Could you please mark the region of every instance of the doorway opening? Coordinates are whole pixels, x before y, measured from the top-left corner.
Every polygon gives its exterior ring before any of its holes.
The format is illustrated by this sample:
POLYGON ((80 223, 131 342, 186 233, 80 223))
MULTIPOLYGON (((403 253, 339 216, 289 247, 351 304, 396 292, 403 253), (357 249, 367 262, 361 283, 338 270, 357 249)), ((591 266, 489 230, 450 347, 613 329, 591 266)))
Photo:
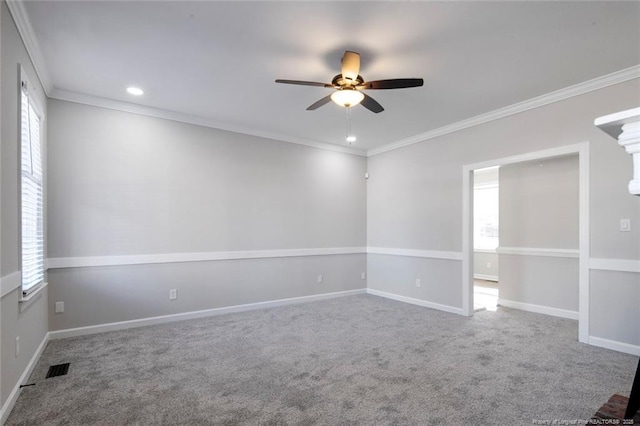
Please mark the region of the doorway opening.
POLYGON ((497 248, 499 247, 499 166, 474 170, 473 220, 474 226, 474 269, 473 273, 474 285, 474 311, 496 311, 499 297, 499 269, 497 248))
MULTIPOLYGON (((530 246, 499 247, 499 253, 504 254, 556 257, 572 257, 578 259, 577 300, 577 310, 570 310, 531 303, 518 303, 514 308, 529 310, 578 320, 578 340, 585 343, 589 342, 589 245, 589 144, 584 142, 573 145, 567 145, 540 151, 506 157, 463 166, 462 235, 462 311, 469 316, 474 315, 474 202, 474 179, 476 170, 499 166, 503 166, 532 161, 577 155, 578 159, 578 248, 569 250, 558 247, 549 249, 530 246)), ((504 282, 506 272, 503 267, 502 276, 504 282)), ((502 233, 503 239, 508 234, 502 233)), ((505 301, 500 299, 501 304, 505 301)))

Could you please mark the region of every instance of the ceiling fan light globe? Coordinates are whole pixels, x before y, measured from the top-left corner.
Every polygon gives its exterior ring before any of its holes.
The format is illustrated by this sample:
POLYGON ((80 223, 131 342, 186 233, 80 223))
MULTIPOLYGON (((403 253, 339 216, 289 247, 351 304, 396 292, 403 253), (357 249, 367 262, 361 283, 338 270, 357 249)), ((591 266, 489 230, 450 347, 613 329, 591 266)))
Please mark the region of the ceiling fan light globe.
POLYGON ((331 95, 331 100, 338 105, 344 107, 349 107, 354 106, 360 103, 364 98, 364 94, 356 90, 338 90, 331 95))

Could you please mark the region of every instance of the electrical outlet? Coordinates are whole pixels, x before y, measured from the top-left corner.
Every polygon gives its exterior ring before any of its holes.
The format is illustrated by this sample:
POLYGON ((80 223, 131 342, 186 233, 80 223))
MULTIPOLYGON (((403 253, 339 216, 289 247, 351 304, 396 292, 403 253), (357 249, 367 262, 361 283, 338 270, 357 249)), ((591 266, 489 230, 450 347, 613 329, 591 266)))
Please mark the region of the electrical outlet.
POLYGON ((419 287, 417 288, 421 287, 421 279, 416 279, 415 283, 416 287, 419 287))
POLYGON ((176 300, 177 298, 177 289, 170 289, 169 294, 169 299, 172 300, 176 300))
POLYGON ((366 279, 366 274, 367 273, 363 272, 361 274, 361 279, 364 280, 366 279))
POLYGON ((18 335, 15 340, 15 357, 18 357, 20 353, 20 340, 19 342, 20 337, 18 335))
POLYGON ((63 313, 64 311, 64 302, 62 301, 58 302, 55 302, 55 313, 63 313))
POLYGON ((321 275, 318 275, 317 280, 318 283, 322 283, 323 281, 323 275, 319 274, 321 275))
POLYGON ((631 230, 631 226, 630 219, 626 218, 622 219, 620 219, 620 231, 624 232, 628 232, 631 230))

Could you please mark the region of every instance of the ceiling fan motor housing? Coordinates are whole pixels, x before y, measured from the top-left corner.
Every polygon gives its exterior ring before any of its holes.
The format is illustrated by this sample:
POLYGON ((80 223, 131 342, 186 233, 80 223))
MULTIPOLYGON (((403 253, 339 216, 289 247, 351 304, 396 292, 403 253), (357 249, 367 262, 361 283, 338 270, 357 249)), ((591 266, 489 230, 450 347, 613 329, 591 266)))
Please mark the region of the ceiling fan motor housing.
POLYGON ((352 86, 356 86, 360 85, 365 82, 364 81, 363 77, 359 74, 355 80, 351 80, 344 78, 342 74, 339 74, 333 77, 331 84, 337 87, 352 86))

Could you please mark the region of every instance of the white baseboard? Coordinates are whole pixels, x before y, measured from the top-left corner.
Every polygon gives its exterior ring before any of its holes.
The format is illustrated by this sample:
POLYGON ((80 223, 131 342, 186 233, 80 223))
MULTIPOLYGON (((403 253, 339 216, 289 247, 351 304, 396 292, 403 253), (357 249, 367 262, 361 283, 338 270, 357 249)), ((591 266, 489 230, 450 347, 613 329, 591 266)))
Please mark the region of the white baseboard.
POLYGON ((345 291, 306 296, 261 302, 189 312, 153 317, 96 325, 75 328, 53 331, 49 332, 49 338, 53 340, 58 339, 126 329, 173 322, 177 321, 200 318, 231 313, 270 308, 295 304, 318 301, 334 298, 362 294, 366 294, 366 289, 359 289, 345 291))
POLYGON ((611 340, 593 336, 589 336, 588 341, 589 344, 595 346, 604 348, 637 356, 640 356, 640 346, 611 340))
POLYGON ((557 308, 514 301, 503 299, 498 299, 498 305, 510 308, 516 309, 558 317, 575 320, 579 320, 579 314, 577 311, 573 311, 557 308))
POLYGON ((460 315, 464 315, 464 312, 462 308, 453 307, 448 305, 444 305, 433 302, 423 300, 399 295, 382 291, 372 289, 368 289, 365 291, 369 294, 411 304, 456 314, 460 315))
POLYGON ((474 274, 474 279, 478 279, 483 280, 498 282, 499 281, 499 277, 495 275, 478 274, 474 274))
POLYGON ((33 355, 12 391, 4 404, 0 410, 0 425, 4 424, 9 416, 20 394, 21 390, 20 386, 26 382, 35 367, 46 347, 49 340, 49 333, 47 333, 33 355))

